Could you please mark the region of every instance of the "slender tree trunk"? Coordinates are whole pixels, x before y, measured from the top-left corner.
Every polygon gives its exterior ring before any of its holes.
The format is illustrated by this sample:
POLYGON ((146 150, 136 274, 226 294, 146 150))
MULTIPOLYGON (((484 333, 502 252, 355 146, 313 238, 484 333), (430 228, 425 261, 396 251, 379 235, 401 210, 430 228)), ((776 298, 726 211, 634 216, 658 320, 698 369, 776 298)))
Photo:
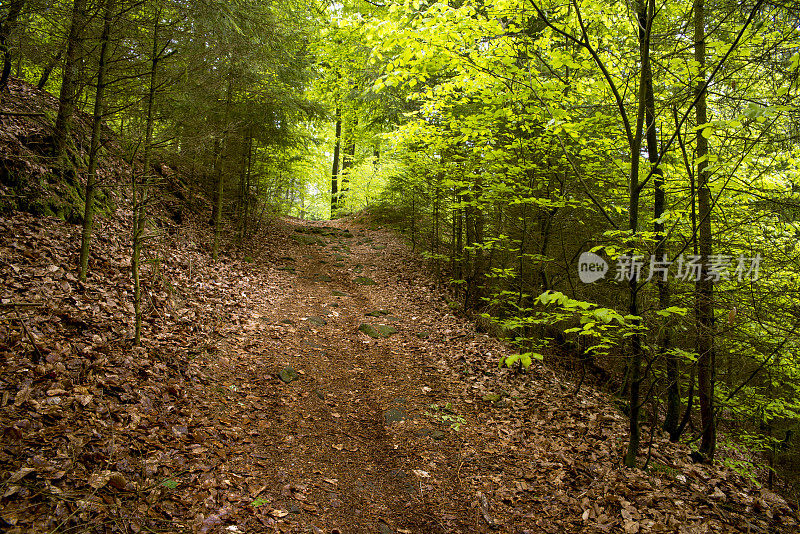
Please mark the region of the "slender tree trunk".
POLYGON ((458 191, 457 198, 458 206, 456 210, 457 219, 456 232, 456 241, 457 259, 455 275, 456 279, 463 280, 464 272, 463 273, 464 257, 464 218, 463 195, 461 191, 458 191))
POLYGON ((249 131, 247 142, 246 155, 246 159, 244 176, 243 199, 244 197, 241 229, 240 243, 242 243, 247 236, 249 231, 250 205, 250 194, 252 171, 253 135, 252 137, 252 131, 249 131))
POLYGON ((134 177, 134 200, 135 198, 132 266, 132 274, 134 285, 135 337, 133 342, 138 346, 141 340, 142 312, 142 301, 140 273, 140 261, 146 223, 146 212, 150 182, 152 145, 154 121, 154 104, 157 85, 157 70, 160 57, 159 42, 161 8, 157 8, 153 25, 153 46, 151 54, 149 84, 147 100, 147 111, 143 163, 142 183, 138 186, 138 200, 136 189, 136 181, 134 177))
MULTIPOLYGON (((222 155, 219 153, 216 158, 217 164, 216 173, 216 178, 215 205, 213 213, 213 229, 212 258, 215 262, 218 259, 219 253, 221 230, 221 216, 223 207, 224 195, 224 168, 222 155)), ((219 148, 220 151, 225 149, 219 148)))
POLYGON ((54 146, 57 157, 65 162, 67 139, 71 120, 75 109, 78 92, 78 81, 77 70, 78 52, 81 47, 81 34, 86 18, 86 0, 74 0, 66 53, 62 83, 59 98, 59 107, 54 129, 54 146))
POLYGON ((250 132, 249 128, 243 141, 241 146, 240 155, 239 178, 237 198, 236 221, 237 226, 236 237, 237 250, 241 254, 243 245, 244 233, 244 221, 245 205, 247 201, 245 192, 247 177, 247 151, 250 145, 249 140, 250 132))
POLYGON ((17 23, 18 18, 24 6, 24 0, 11 0, 9 7, 9 12, 6 18, 0 25, 0 54, 2 54, 3 62, 2 73, 0 73, 0 93, 6 90, 12 67, 12 55, 9 41, 11 34, 17 23))
MULTIPOLYGON (((670 438, 675 441, 679 435, 677 433, 680 415, 680 397, 677 359, 669 350, 671 343, 671 333, 668 325, 663 325, 658 342, 658 354, 665 359, 667 379, 667 411, 663 427, 670 434, 670 438)), ((655 120, 655 110, 651 64, 648 60, 642 66, 645 85, 645 110, 646 140, 649 162, 654 165, 658 162, 659 158, 655 120)), ((662 167, 653 169, 654 191, 654 232, 656 237, 655 258, 660 261, 666 254, 666 240, 664 232, 664 223, 659 221, 665 210, 665 180, 662 167)), ((641 9, 638 14, 640 40, 645 40, 654 10, 653 0, 648 0, 647 11, 641 9)), ((667 280, 660 277, 656 281, 659 298, 659 307, 664 310, 670 306, 670 292, 667 280)), ((650 45, 643 41, 641 45, 650 45)))
POLYGON ((358 122, 357 117, 353 116, 347 129, 347 133, 345 137, 345 144, 343 153, 340 195, 339 207, 342 208, 349 189, 350 174, 352 171, 355 159, 356 142, 355 139, 355 132, 358 122))
POLYGON ((474 284, 474 266, 473 251, 468 248, 476 241, 474 229, 474 199, 466 187, 462 195, 464 235, 464 243, 461 248, 462 252, 462 259, 464 278, 464 309, 467 310, 471 301, 474 284))
POLYGON ((437 256, 435 260, 437 267, 437 274, 439 271, 439 261, 438 257, 439 249, 439 235, 440 203, 441 205, 440 198, 441 189, 439 186, 442 176, 437 176, 436 180, 434 181, 432 193, 433 199, 433 218, 431 230, 431 241, 430 248, 431 252, 437 256))
POLYGON ((338 207, 339 193, 338 189, 339 171, 339 165, 341 141, 342 119, 342 115, 341 108, 337 106, 335 113, 335 142, 333 156, 331 183, 331 219, 335 218, 338 211, 338 207))
POLYGON ((453 208, 451 210, 451 218, 452 218, 450 226, 451 227, 450 248, 449 254, 450 270, 451 276, 455 279, 459 279, 455 276, 456 264, 456 257, 457 253, 456 242, 457 225, 458 211, 456 206, 457 200, 457 194, 454 194, 453 208))
POLYGON ((92 131, 90 145, 89 161, 85 194, 85 206, 79 266, 79 280, 86 281, 94 217, 94 202, 96 183, 96 174, 100 145, 101 130, 105 100, 106 79, 107 75, 110 32, 112 20, 113 0, 103 0, 104 21, 100 43, 99 63, 94 107, 92 131))
MULTIPOLYGON (((224 199, 224 191, 225 171, 224 158, 221 151, 219 168, 217 170, 217 185, 214 216, 213 224, 214 232, 212 248, 212 257, 215 262, 218 259, 222 226, 222 214, 224 199)), ((225 127, 227 130, 230 114, 230 110, 232 99, 232 95, 234 71, 232 66, 229 75, 224 118, 225 127)), ((223 153, 226 147, 222 147, 223 153)))
POLYGON ((696 300, 695 309, 698 332, 698 392, 702 432, 701 444, 699 452, 704 461, 712 461, 715 452, 716 442, 716 432, 715 409, 713 404, 715 359, 713 303, 713 282, 708 279, 707 265, 712 252, 711 211, 711 197, 709 185, 708 159, 709 151, 708 142, 700 126, 708 123, 706 97, 706 92, 704 88, 706 51, 705 32, 705 0, 694 0, 695 61, 700 66, 695 84, 697 133, 696 137, 697 175, 699 252, 704 261, 700 279, 696 282, 695 291, 696 300))
MULTIPOLYGON (((520 225, 519 250, 515 260, 517 272, 514 281, 516 285, 515 289, 517 293, 516 300, 516 305, 519 307, 524 306, 526 300, 525 296, 527 288, 528 271, 526 258, 529 256, 532 244, 529 244, 528 233, 529 221, 528 210, 523 209, 515 216, 519 217, 520 225)), ((534 286, 531 282, 530 287, 534 286)))
MULTIPOLYGON (((542 258, 547 256, 550 239, 553 220, 558 211, 558 208, 554 208, 544 213, 543 212, 540 222, 540 244, 538 253, 542 258)), ((550 281, 547 272, 547 262, 541 262, 539 270, 539 276, 541 284, 541 292, 550 290, 550 281)))
POLYGON ((481 246, 484 241, 485 218, 482 205, 483 183, 482 178, 478 176, 470 191, 466 197, 467 201, 465 210, 466 218, 466 247, 472 247, 472 251, 464 251, 465 267, 467 274, 465 286, 464 311, 477 309, 481 301, 486 267, 486 257, 481 246))
MULTIPOLYGON (((649 24, 640 29, 640 48, 641 68, 639 86, 637 119, 631 147, 631 167, 629 181, 629 228, 634 236, 638 231, 638 213, 641 188, 638 178, 641 156, 642 132, 645 113, 646 74, 649 70, 649 24)), ((642 380, 641 371, 643 352, 641 334, 635 331, 631 336, 631 356, 628 370, 629 382, 629 444, 623 463, 628 467, 635 467, 640 443, 640 416, 642 404, 640 390, 642 380)), ((629 282, 629 315, 639 316, 638 299, 639 280, 632 273, 629 282)), ((645 12, 644 18, 647 18, 647 7, 646 0, 638 0, 637 13, 645 12)), ((633 327, 639 327, 639 320, 632 320, 633 327)))
POLYGON ((414 190, 412 188, 411 197, 411 230, 412 248, 412 252, 416 250, 417 239, 416 224, 416 195, 414 190))
POLYGON ((483 209, 480 204, 483 196, 483 177, 479 175, 476 180, 475 187, 475 200, 476 204, 473 219, 475 228, 473 245, 477 245, 474 256, 473 263, 473 289, 471 293, 472 299, 470 306, 471 310, 476 310, 480 307, 481 299, 483 296, 486 268, 486 255, 482 247, 485 239, 485 217, 483 209))
POLYGON ((53 70, 61 60, 64 54, 64 50, 62 47, 58 52, 53 58, 45 67, 43 71, 37 84, 37 89, 43 90, 47 83, 53 70))

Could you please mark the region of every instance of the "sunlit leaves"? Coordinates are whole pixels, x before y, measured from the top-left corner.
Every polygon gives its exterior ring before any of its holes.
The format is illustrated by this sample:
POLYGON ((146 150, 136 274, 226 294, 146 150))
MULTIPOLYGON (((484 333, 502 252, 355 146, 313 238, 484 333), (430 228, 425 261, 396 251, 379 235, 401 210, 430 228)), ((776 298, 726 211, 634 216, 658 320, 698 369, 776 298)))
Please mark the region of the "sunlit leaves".
MULTIPOLYGON (((664 225, 669 260, 694 250, 698 234, 696 166, 705 163, 710 176, 714 248, 734 257, 764 255, 764 279, 746 285, 743 280, 721 280, 715 289, 720 322, 735 308, 739 317, 717 337, 721 347, 743 365, 724 371, 727 381, 744 380, 770 348, 791 336, 782 323, 791 323, 800 262, 797 244, 800 192, 796 148, 796 76, 800 63, 796 23, 776 7, 745 32, 737 50, 730 49, 742 23, 741 12, 715 5, 709 30, 704 73, 692 52, 690 5, 671 1, 658 6, 651 43, 655 123, 667 205, 659 217, 653 214, 655 172, 645 147, 633 155, 621 111, 634 118, 638 110, 640 74, 638 28, 626 3, 536 1, 552 25, 544 25, 527 4, 510 0, 490 5, 470 2, 395 7, 391 16, 372 25, 373 60, 383 68, 375 90, 401 94, 416 111, 403 117, 391 137, 406 168, 401 181, 413 194, 415 213, 433 247, 449 247, 450 255, 438 251, 440 261, 470 269, 472 258, 491 254, 491 264, 480 274, 488 280, 485 302, 497 326, 513 341, 520 355, 511 365, 524 366, 544 328, 558 328, 569 340, 587 340, 592 349, 625 359, 632 334, 642 334, 648 358, 657 353, 656 342, 666 327, 682 334, 674 349, 683 381, 696 361, 691 296, 694 279, 670 279, 673 302, 659 306, 657 285, 641 283, 637 296, 642 307, 638 317, 626 316, 621 292, 627 288, 608 279, 588 286, 575 285, 574 258, 584 250, 601 250, 612 262, 621 252, 651 255, 664 237, 652 224, 664 225), (694 112, 697 88, 708 80, 708 119, 697 125, 694 112), (637 232, 630 231, 632 184, 639 180, 637 232), (481 216, 481 236, 463 233, 458 224, 473 224, 481 216), (705 139, 710 153, 699 158, 695 147, 705 139), (630 177, 635 162, 639 164, 639 176, 630 177), (618 101, 611 92, 611 83, 619 89, 618 101), (770 297, 756 297, 765 287, 770 297), (545 289, 555 290, 536 298, 545 289)), ((749 391, 736 398, 754 408, 763 404, 749 391)), ((785 379, 789 365, 764 367, 785 379)), ((459 288, 465 292, 471 281, 461 272, 459 288)), ((788 399, 796 394, 786 390, 773 394, 788 399)), ((664 363, 657 355, 651 371, 664 363)), ((764 388, 764 376, 753 378, 764 388)))
POLYGON ((505 366, 511 368, 516 364, 519 364, 522 368, 527 369, 530 367, 534 359, 539 361, 543 361, 544 355, 537 352, 527 352, 519 354, 511 354, 500 359, 499 367, 505 366))

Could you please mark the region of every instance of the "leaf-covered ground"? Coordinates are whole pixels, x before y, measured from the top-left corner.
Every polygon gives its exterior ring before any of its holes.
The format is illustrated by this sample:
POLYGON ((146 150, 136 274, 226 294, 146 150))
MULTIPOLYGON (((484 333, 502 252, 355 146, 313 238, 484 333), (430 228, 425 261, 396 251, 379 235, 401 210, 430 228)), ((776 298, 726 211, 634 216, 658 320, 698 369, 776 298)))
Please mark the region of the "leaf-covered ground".
POLYGON ((626 438, 626 422, 609 397, 584 386, 580 391, 548 369, 535 366, 526 375, 496 369, 504 347, 454 316, 425 274, 424 265, 394 235, 346 220, 323 224, 283 219, 269 228, 247 261, 226 259, 214 264, 200 243, 208 240, 191 225, 165 228, 147 277, 144 345, 131 347, 132 312, 127 229, 113 218, 99 225, 90 280, 83 285, 74 276, 80 228, 52 219, 16 214, 0 218, 0 393, 0 532, 302 532, 325 533, 794 532, 797 515, 783 500, 725 469, 692 464, 688 447, 672 445, 656 434, 648 471, 623 469, 619 464, 626 438))

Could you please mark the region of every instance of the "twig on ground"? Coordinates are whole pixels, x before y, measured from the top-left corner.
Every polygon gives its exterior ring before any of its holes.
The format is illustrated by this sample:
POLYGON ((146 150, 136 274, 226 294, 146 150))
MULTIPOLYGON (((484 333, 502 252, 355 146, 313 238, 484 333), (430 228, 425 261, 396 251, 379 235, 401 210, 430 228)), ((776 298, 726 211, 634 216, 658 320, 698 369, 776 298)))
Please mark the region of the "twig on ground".
MULTIPOLYGON (((25 334, 29 342, 33 348, 35 353, 35 357, 33 363, 39 363, 44 360, 44 356, 42 352, 39 348, 21 315, 19 311, 19 307, 15 305, 13 310, 22 327, 25 334)), ((39 307, 42 305, 31 304, 27 306, 39 307)))
POLYGON ((478 492, 477 494, 479 506, 481 512, 484 519, 491 529, 498 529, 499 526, 490 515, 489 510, 488 500, 485 494, 478 492))

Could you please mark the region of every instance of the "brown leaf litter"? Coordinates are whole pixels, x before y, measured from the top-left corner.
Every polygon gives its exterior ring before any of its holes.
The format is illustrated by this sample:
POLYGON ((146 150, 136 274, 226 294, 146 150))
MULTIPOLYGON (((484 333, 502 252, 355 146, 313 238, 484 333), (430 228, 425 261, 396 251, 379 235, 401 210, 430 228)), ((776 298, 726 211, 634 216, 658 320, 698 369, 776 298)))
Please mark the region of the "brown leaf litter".
POLYGON ((208 238, 193 226, 166 228, 148 261, 144 346, 131 347, 132 311, 127 229, 114 218, 98 224, 90 280, 83 284, 74 277, 79 228, 54 219, 37 219, 18 213, 0 218, 0 305, 0 421, 3 437, 0 453, 0 532, 309 532, 322 533, 761 532, 796 531, 797 515, 784 500, 722 467, 692 464, 687 447, 656 438, 651 470, 624 469, 619 463, 626 440, 626 421, 606 395, 586 387, 575 395, 573 386, 543 367, 522 375, 496 368, 504 347, 455 316, 425 274, 424 264, 391 233, 343 220, 325 224, 280 219, 269 228, 251 262, 227 259, 213 264, 202 243, 208 238), (397 332, 375 339, 358 331, 364 323, 395 328, 397 332), (296 371, 296 379, 284 384, 276 375, 286 367, 296 371), (358 276, 372 279, 375 285, 356 283, 358 276))

